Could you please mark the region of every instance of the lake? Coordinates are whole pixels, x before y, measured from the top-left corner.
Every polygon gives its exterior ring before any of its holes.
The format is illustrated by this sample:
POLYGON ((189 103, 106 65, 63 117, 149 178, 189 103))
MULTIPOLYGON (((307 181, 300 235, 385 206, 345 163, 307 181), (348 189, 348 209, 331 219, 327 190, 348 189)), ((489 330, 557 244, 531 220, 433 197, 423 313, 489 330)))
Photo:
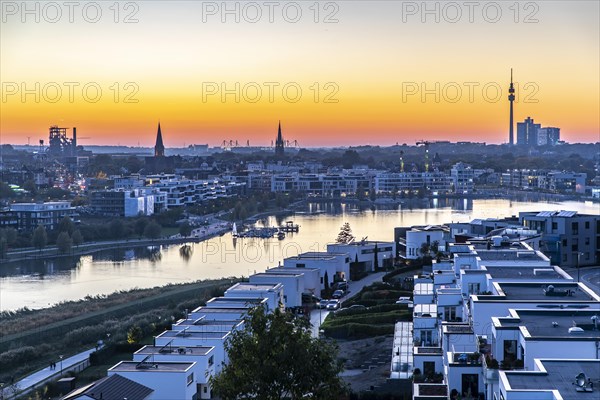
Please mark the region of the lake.
POLYGON ((248 275, 277 265, 286 257, 295 255, 301 252, 324 250, 327 243, 334 241, 342 223, 349 222, 357 241, 366 236, 370 240, 393 241, 393 228, 400 226, 422 225, 469 221, 474 218, 503 217, 517 214, 521 211, 552 210, 570 210, 591 214, 599 214, 599 204, 576 202, 528 202, 499 199, 488 200, 454 199, 432 199, 428 208, 408 208, 404 206, 391 210, 379 210, 361 209, 355 205, 324 203, 309 203, 304 211, 278 221, 274 216, 258 221, 259 226, 276 226, 289 219, 300 225, 299 233, 287 235, 285 239, 234 239, 230 233, 200 243, 190 244, 187 251, 180 245, 176 245, 100 251, 91 255, 69 258, 31 260, 0 265, 0 311, 18 309, 26 306, 33 309, 48 307, 62 301, 81 299, 88 295, 107 294, 136 287, 145 288, 174 283, 192 282, 201 279, 248 275))

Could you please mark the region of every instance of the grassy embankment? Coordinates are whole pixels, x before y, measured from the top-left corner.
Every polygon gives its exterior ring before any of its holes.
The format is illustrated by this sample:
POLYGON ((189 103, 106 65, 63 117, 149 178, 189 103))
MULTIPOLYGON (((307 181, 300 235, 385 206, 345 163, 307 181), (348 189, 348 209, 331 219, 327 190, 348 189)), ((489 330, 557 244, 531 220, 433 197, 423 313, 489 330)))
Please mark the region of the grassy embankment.
POLYGON ((107 296, 88 297, 79 301, 64 302, 48 309, 34 310, 25 309, 14 312, 0 312, 0 381, 5 382, 18 379, 47 366, 61 355, 68 357, 95 346, 98 340, 104 340, 108 345, 127 342, 127 333, 134 326, 140 326, 143 337, 150 337, 170 327, 171 323, 182 316, 185 309, 193 309, 212 297, 221 295, 238 278, 200 281, 193 283, 117 292, 107 296))

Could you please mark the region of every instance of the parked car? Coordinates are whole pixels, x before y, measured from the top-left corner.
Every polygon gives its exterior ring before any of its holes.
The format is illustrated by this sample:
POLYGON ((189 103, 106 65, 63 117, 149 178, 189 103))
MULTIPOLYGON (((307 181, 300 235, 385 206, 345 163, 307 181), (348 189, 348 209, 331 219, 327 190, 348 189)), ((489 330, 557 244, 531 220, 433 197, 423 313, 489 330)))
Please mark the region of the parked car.
POLYGON ((329 301, 328 299, 322 299, 316 304, 317 308, 324 309, 326 308, 329 301))
POLYGON ((345 292, 341 290, 337 290, 333 292, 332 297, 332 298, 337 299, 338 299, 344 296, 345 292))
POLYGON ((410 308, 413 304, 413 301, 409 299, 411 298, 405 297, 400 297, 398 301, 396 301, 396 304, 407 304, 410 308))
POLYGON ((331 300, 330 299, 326 307, 327 310, 336 310, 340 308, 340 301, 335 299, 331 300))

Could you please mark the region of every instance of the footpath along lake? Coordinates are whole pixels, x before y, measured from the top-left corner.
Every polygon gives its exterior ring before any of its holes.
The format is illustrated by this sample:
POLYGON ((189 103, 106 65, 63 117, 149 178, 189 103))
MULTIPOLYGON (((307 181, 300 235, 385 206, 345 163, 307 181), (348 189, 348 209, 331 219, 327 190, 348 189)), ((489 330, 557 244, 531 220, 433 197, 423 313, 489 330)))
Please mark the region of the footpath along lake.
POLYGON ((17 309, 27 307, 34 309, 48 307, 62 301, 81 299, 88 295, 108 294, 118 290, 127 290, 135 287, 145 288, 174 283, 190 282, 201 279, 248 275, 275 266, 285 258, 306 251, 323 251, 326 245, 335 239, 343 222, 349 222, 357 239, 381 240, 392 241, 394 227, 470 221, 475 218, 503 217, 517 214, 521 211, 554 210, 571 210, 589 214, 600 214, 600 207, 597 203, 569 202, 520 202, 500 199, 486 200, 455 199, 441 200, 430 200, 430 207, 409 209, 404 206, 393 210, 381 210, 361 209, 354 205, 345 205, 326 203, 309 203, 305 210, 278 221, 273 217, 258 221, 258 226, 276 226, 289 219, 300 225, 299 233, 288 233, 284 239, 234 239, 230 233, 191 245, 188 252, 182 251, 181 245, 147 247, 101 251, 88 255, 69 258, 28 260, 0 265, 0 311, 17 309))

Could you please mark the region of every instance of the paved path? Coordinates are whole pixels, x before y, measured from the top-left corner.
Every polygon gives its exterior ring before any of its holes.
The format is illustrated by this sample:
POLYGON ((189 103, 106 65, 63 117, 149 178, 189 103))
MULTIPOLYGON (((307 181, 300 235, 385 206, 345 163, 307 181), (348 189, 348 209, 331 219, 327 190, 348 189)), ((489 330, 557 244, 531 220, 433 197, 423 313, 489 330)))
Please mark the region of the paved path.
MULTIPOLYGON (((30 390, 51 378, 55 379, 59 379, 61 372, 61 360, 59 359, 55 361, 56 363, 56 369, 50 369, 50 366, 36 372, 16 382, 11 389, 10 385, 5 384, 4 393, 0 392, 0 398, 7 400, 15 397, 12 388, 16 389, 19 394, 30 390)), ((90 354, 97 349, 93 348, 62 360, 62 367, 63 375, 65 375, 67 371, 76 366, 80 363, 88 359, 90 354)))
MULTIPOLYGON (((381 281, 386 272, 380 272, 378 273, 370 274, 366 277, 358 281, 350 281, 348 284, 349 292, 339 300, 343 301, 342 302, 360 291, 363 287, 368 286, 375 282, 381 281)), ((318 337, 319 333, 320 326, 324 321, 327 316, 330 312, 324 309, 315 309, 311 311, 310 320, 312 327, 312 337, 318 337)))

